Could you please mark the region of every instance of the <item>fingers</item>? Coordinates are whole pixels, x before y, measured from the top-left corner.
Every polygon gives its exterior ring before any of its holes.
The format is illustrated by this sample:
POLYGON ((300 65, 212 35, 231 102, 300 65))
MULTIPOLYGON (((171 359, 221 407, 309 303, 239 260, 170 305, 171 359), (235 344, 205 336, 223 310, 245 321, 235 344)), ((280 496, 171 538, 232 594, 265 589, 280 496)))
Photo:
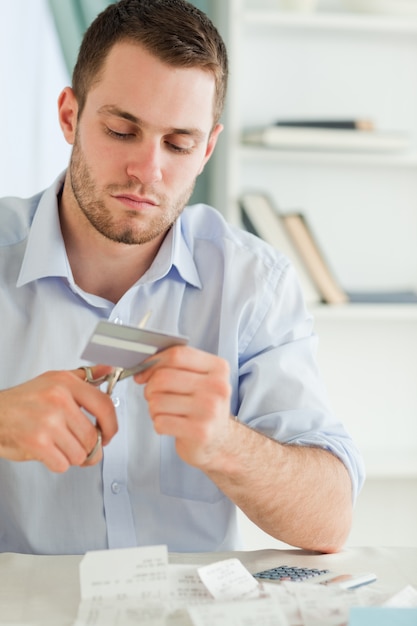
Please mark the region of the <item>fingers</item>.
MULTIPOLYGON (((102 433, 102 444, 107 445, 117 431, 117 421, 113 403, 109 395, 105 394, 97 388, 90 384, 85 382, 85 371, 82 369, 78 369, 71 372, 77 378, 73 388, 74 399, 78 406, 83 408, 96 418, 96 422, 102 433)), ((91 367, 92 377, 96 379, 111 372, 114 368, 107 366, 100 365, 91 367)), ((82 439, 87 435, 83 432, 78 429, 85 427, 84 421, 77 420, 73 425, 73 429, 76 436, 82 439)), ((94 442, 87 450, 88 453, 94 445, 94 442)))
POLYGON ((145 395, 149 395, 155 392, 162 392, 185 396, 207 391, 209 395, 224 395, 229 397, 230 393, 229 377, 230 373, 228 363, 222 358, 188 346, 175 346, 158 353, 158 361, 150 368, 134 376, 135 381, 141 384, 145 384, 145 395))
POLYGON ((33 446, 32 455, 34 456, 27 455, 25 460, 36 460, 41 462, 52 471, 58 473, 62 473, 68 470, 72 466, 80 466, 84 467, 98 464, 102 459, 102 454, 101 439, 97 435, 97 430, 94 426, 90 424, 92 437, 88 436, 88 440, 93 442, 89 448, 89 455, 86 450, 87 445, 70 436, 69 432, 62 432, 61 436, 51 436, 49 443, 45 437, 45 445, 38 447, 33 446))
POLYGON ((227 362, 217 356, 189 346, 173 346, 157 353, 157 360, 153 356, 154 365, 135 375, 134 378, 136 382, 143 384, 149 381, 156 371, 167 368, 191 372, 203 375, 215 371, 220 367, 227 376, 229 370, 227 362))
MULTIPOLYGON (((12 460, 39 460, 54 472, 64 472, 72 465, 95 464, 103 458, 100 444, 86 462, 87 457, 96 446, 98 435, 96 427, 85 413, 88 412, 96 419, 98 427, 102 433, 102 443, 106 444, 117 431, 117 419, 111 398, 93 386, 83 381, 82 371, 48 372, 19 386, 0 392, 0 456, 12 460)), ((100 367, 94 369, 96 375, 108 372, 112 368, 100 367)))
POLYGON ((230 403, 231 391, 229 366, 224 359, 187 346, 177 346, 158 353, 158 363, 148 370, 135 376, 136 382, 144 384, 144 396, 147 401, 150 415, 156 432, 175 437, 177 450, 183 460, 193 465, 203 468, 210 458, 214 458, 230 430, 230 403))

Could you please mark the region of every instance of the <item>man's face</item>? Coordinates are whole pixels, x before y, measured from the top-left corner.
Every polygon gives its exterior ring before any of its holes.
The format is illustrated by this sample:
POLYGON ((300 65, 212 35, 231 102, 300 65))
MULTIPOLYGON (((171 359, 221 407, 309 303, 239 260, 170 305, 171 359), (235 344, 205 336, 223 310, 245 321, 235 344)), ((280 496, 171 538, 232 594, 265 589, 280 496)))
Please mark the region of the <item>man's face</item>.
POLYGON ((129 244, 138 244, 162 238, 180 213, 191 195, 195 181, 211 154, 221 127, 217 126, 212 132, 213 116, 214 79, 210 73, 194 68, 172 68, 162 63, 138 45, 122 42, 114 46, 107 58, 98 82, 90 91, 80 118, 76 118, 76 102, 69 88, 60 103, 61 124, 67 139, 73 146, 69 172, 74 203, 88 219, 89 224, 108 239, 129 244), (72 124, 64 126, 65 107, 73 106, 72 124))

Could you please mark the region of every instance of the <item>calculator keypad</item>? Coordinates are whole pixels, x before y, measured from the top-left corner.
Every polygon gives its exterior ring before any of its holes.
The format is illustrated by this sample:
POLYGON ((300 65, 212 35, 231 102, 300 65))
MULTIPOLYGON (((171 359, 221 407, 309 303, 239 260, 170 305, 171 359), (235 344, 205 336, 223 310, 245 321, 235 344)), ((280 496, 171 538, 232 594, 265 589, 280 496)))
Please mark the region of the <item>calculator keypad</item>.
POLYGON ((326 569, 305 568, 285 566, 278 566, 280 567, 273 568, 254 574, 254 577, 262 579, 289 581, 304 581, 330 572, 326 569))

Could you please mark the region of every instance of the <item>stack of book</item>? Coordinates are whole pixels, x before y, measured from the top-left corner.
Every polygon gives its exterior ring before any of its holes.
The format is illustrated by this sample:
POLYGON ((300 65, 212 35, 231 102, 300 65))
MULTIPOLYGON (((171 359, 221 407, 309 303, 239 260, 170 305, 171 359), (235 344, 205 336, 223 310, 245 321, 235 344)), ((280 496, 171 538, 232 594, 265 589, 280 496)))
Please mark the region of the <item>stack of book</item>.
POLYGON ((258 236, 283 253, 292 263, 297 273, 307 304, 325 303, 335 305, 350 303, 417 303, 417 294, 414 290, 398 291, 368 291, 364 292, 346 291, 340 284, 325 257, 319 245, 305 216, 300 211, 279 213, 268 197, 261 193, 244 193, 240 199, 242 221, 247 230, 258 236))
POLYGON ((410 149, 411 145, 410 137, 405 133, 398 131, 385 131, 377 130, 372 120, 334 119, 291 119, 286 120, 280 120, 275 123, 261 127, 243 130, 242 139, 244 143, 283 150, 320 151, 359 152, 380 153, 403 152, 410 149))

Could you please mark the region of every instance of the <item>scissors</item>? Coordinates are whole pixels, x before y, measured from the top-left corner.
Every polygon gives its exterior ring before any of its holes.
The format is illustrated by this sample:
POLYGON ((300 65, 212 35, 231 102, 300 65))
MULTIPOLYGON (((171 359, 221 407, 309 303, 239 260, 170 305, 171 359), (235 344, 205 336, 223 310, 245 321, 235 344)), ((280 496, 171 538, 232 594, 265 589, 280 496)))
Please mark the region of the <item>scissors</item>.
POLYGON ((118 382, 148 369, 158 362, 158 359, 153 359, 151 360, 137 365, 130 368, 115 367, 113 371, 108 374, 97 378, 93 378, 91 366, 82 366, 81 369, 83 369, 85 373, 85 381, 95 386, 99 386, 102 384, 107 382, 106 394, 111 395, 117 383, 118 382))
MULTIPOLYGON (((141 363, 131 368, 115 367, 111 373, 95 379, 93 377, 91 367, 87 366, 82 366, 82 368, 85 372, 85 381, 95 386, 99 386, 106 382, 108 383, 106 393, 111 395, 117 382, 146 370, 155 364, 159 359, 154 359, 145 363, 141 363)), ((138 328, 144 328, 152 312, 149 309, 139 323, 138 328)))
MULTIPOLYGON (((106 393, 110 396, 112 393, 117 382, 124 379, 146 370, 158 362, 158 359, 153 359, 151 360, 137 365, 131 368, 116 367, 113 371, 108 374, 97 378, 93 378, 91 366, 81 366, 85 373, 85 381, 95 386, 99 386, 107 381, 107 388, 106 393)), ((102 435, 101 430, 96 424, 97 436, 97 441, 93 448, 87 456, 85 461, 89 462, 94 456, 102 444, 102 435)))

